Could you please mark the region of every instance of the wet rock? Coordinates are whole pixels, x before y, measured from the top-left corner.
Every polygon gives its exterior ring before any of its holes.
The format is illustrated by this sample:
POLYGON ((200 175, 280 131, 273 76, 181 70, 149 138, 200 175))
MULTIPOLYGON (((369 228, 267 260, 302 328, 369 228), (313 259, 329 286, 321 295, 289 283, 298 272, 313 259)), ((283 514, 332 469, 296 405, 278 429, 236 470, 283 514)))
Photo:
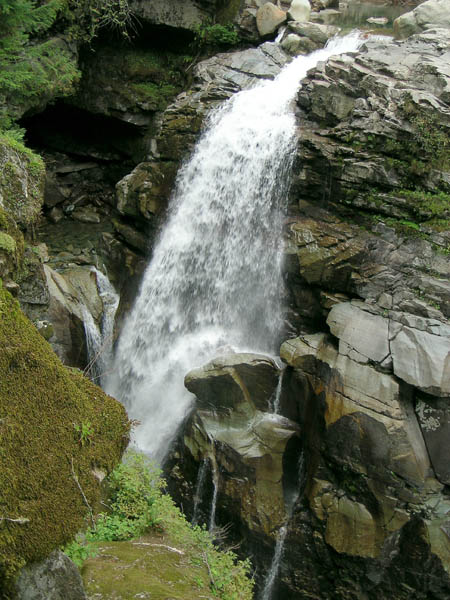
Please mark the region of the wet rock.
POLYGON ((256 21, 259 34, 263 37, 274 33, 282 23, 286 22, 286 13, 270 2, 268 2, 258 9, 256 16, 256 21))
POLYGON ((59 600, 62 598, 69 600, 86 600, 86 595, 80 573, 75 564, 64 554, 59 550, 54 552, 45 560, 39 563, 29 565, 22 569, 18 578, 16 585, 17 600, 59 600))

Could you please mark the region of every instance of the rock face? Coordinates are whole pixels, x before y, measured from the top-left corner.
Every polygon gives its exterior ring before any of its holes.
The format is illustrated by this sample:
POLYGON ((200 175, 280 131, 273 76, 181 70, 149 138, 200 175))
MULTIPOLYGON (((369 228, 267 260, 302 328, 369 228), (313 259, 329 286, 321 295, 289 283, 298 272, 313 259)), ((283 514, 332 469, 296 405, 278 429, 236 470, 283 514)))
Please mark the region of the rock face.
POLYGON ((86 600, 86 596, 83 585, 80 573, 75 564, 65 555, 60 551, 55 551, 45 560, 39 563, 30 565, 21 570, 21 572, 16 583, 16 588, 17 600, 59 600, 62 598, 69 600, 86 600))
POLYGON ((449 0, 428 0, 422 3, 412 11, 404 14, 397 18, 394 22, 394 31, 397 38, 403 39, 427 29, 439 27, 450 27, 450 4, 449 0))

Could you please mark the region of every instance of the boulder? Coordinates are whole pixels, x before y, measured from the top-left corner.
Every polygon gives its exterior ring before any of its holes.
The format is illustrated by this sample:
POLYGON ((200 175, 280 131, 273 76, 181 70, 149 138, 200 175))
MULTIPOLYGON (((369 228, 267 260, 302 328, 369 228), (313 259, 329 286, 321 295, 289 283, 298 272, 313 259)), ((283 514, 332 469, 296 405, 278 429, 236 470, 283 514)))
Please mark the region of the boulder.
POLYGON ((397 18, 394 22, 394 32, 397 38, 404 39, 412 35, 428 29, 439 27, 445 27, 450 28, 450 0, 428 0, 420 4, 414 10, 404 14, 397 18))
POLYGON ((16 588, 17 600, 59 600, 63 598, 67 600, 85 600, 87 598, 80 573, 75 564, 64 554, 60 550, 56 550, 46 559, 38 563, 30 564, 21 570, 16 583, 16 588))
MULTIPOLYGON (((197 396, 197 408, 184 432, 183 441, 183 461, 194 460, 198 467, 206 460, 211 466, 209 478, 213 478, 221 514, 225 514, 233 506, 241 525, 256 534, 272 535, 286 518, 285 496, 286 486, 294 482, 286 482, 285 465, 294 438, 298 441, 299 429, 292 421, 279 415, 273 415, 272 408, 280 372, 271 358, 262 355, 244 354, 231 354, 218 357, 203 367, 192 371, 185 377, 185 386, 197 396)), ((208 516, 209 508, 203 506, 203 511, 208 516)))
POLYGON ((292 0, 290 7, 288 11, 288 18, 295 21, 302 23, 308 22, 310 17, 311 11, 311 6, 309 0, 292 0))
POLYGON ((259 8, 256 15, 256 19, 258 31, 261 36, 264 37, 274 33, 282 23, 286 22, 286 13, 270 2, 268 2, 259 8))

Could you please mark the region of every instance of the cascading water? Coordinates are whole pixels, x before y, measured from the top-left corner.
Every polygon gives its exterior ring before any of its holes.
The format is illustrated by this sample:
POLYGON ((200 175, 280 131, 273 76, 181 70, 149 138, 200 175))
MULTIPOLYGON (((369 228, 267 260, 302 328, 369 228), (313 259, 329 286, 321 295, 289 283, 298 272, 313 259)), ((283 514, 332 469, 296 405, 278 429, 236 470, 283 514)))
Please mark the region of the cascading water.
POLYGON ((97 289, 103 305, 103 313, 101 327, 98 326, 89 310, 86 306, 82 307, 83 322, 84 326, 89 363, 87 369, 90 377, 99 385, 105 382, 106 371, 111 362, 112 345, 114 322, 115 315, 119 302, 119 297, 109 280, 105 275, 94 267, 90 269, 95 275, 96 279, 97 289))
POLYGON ((167 222, 145 273, 139 296, 120 337, 112 374, 106 385, 107 391, 123 401, 132 417, 142 423, 135 431, 135 444, 158 460, 162 460, 193 399, 184 387, 183 378, 188 371, 211 358, 217 348, 226 344, 240 350, 275 352, 282 325, 281 297, 282 293, 281 258, 282 218, 286 200, 295 140, 295 124, 292 102, 301 80, 309 69, 334 54, 356 50, 360 43, 357 34, 332 41, 326 49, 292 61, 274 81, 264 81, 254 88, 240 92, 211 114, 207 128, 189 162, 180 170, 167 222))

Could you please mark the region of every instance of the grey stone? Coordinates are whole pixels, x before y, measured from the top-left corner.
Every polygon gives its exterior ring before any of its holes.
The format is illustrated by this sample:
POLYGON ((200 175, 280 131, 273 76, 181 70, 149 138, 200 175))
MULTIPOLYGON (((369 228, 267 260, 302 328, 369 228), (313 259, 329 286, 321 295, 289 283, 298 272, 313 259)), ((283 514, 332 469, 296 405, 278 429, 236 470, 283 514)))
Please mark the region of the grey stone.
POLYGON ((450 28, 450 0, 429 0, 420 4, 413 11, 403 14, 394 21, 394 32, 398 38, 405 38, 421 31, 435 27, 445 27, 450 28))
POLYGON ((256 15, 256 20, 258 31, 261 36, 266 36, 275 32, 281 24, 286 21, 286 13, 285 13, 273 4, 269 2, 260 7, 256 15))
POLYGON ((340 340, 340 351, 343 355, 348 354, 348 348, 354 349, 368 359, 378 362, 383 362, 390 353, 388 338, 388 320, 380 316, 373 315, 365 311, 360 309, 349 303, 342 303, 333 306, 328 316, 327 321, 331 332, 340 340), (343 342, 348 346, 345 350, 341 347, 341 342, 343 342))
POLYGON ((86 600, 87 597, 85 593, 81 576, 77 567, 65 554, 58 550, 53 552, 47 559, 39 563, 28 565, 21 570, 16 585, 17 600, 68 600, 86 600))
POLYGON ((431 334, 404 326, 391 343, 394 373, 403 380, 429 394, 444 397, 450 396, 450 338, 431 334))
POLYGON ((303 23, 308 21, 310 17, 311 11, 311 6, 308 0, 292 0, 291 4, 289 8, 288 13, 289 18, 295 21, 303 23))

